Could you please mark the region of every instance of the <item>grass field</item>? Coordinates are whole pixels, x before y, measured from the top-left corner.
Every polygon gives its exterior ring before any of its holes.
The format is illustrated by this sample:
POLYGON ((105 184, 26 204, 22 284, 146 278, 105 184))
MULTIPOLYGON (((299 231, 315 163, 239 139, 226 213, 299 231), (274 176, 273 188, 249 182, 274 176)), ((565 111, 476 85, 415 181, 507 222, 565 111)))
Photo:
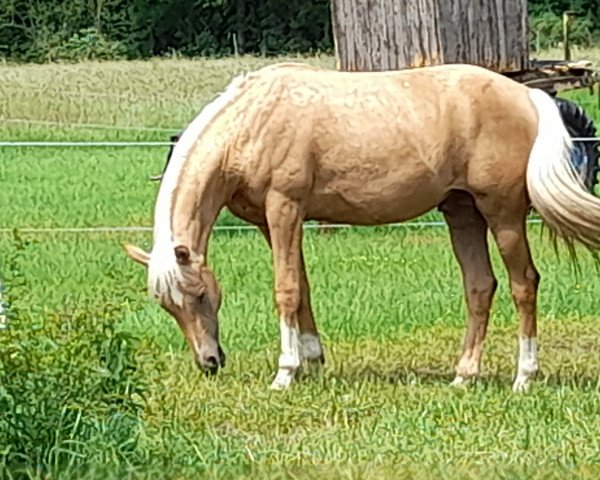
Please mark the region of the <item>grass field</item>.
MULTIPOLYGON (((290 392, 271 392, 267 388, 276 370, 279 341, 272 301, 271 253, 256 232, 215 232, 209 257, 225 293, 221 311, 222 341, 229 365, 215 378, 206 378, 196 370, 176 324, 146 297, 144 272, 125 257, 120 246, 126 241, 150 247, 149 233, 42 234, 6 233, 0 234, 1 274, 7 286, 13 318, 0 337, 0 478, 252 478, 596 478, 600 472, 600 345, 599 339, 600 279, 588 254, 581 254, 581 275, 575 276, 563 251, 558 257, 537 226, 532 226, 530 238, 542 280, 539 304, 542 371, 529 394, 518 396, 510 391, 515 368, 517 324, 501 261, 493 248, 494 267, 500 280, 485 356, 483 379, 466 391, 448 388, 465 326, 461 281, 444 228, 354 229, 323 235, 307 231, 305 245, 315 312, 325 343, 327 363, 320 372, 307 372, 290 392)), ((244 58, 236 60, 161 61, 51 66, 0 66, 0 140, 168 140, 169 134, 182 128, 234 73, 273 61, 244 58), (49 125, 40 121, 121 126, 129 130, 49 125), (166 130, 132 130, 141 126, 166 130)), ((156 186, 145 179, 163 167, 167 148, 2 148, 0 154, 0 228, 150 225, 156 186)), ((583 92, 572 95, 600 122, 596 99, 583 92)), ((332 66, 331 57, 300 60, 332 66)), ((238 220, 224 214, 219 224, 238 224, 238 220)))

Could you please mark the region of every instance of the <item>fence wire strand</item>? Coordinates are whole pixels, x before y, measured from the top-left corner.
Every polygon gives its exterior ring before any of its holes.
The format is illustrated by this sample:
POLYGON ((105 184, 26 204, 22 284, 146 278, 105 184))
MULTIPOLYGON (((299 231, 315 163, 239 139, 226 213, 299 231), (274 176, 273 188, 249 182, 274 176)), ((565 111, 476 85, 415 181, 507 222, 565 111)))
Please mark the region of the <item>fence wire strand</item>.
POLYGON ((177 128, 165 127, 139 126, 123 125, 116 125, 92 123, 79 123, 63 122, 51 120, 27 119, 21 118, 0 118, 0 123, 27 124, 35 125, 52 126, 66 128, 77 128, 86 129, 109 130, 137 131, 158 132, 169 132, 174 133, 182 130, 181 126, 177 128))
MULTIPOLYGON (((162 147, 174 145, 174 142, 130 141, 62 141, 58 142, 42 141, 0 141, 0 147, 33 147, 50 148, 54 147, 69 148, 96 147, 162 147)), ((24 234, 80 234, 138 232, 151 232, 153 227, 145 226, 99 226, 97 227, 52 227, 48 228, 34 227, 24 227, 0 228, 0 233, 5 234, 17 231, 24 234)), ((66 124, 50 121, 19 119, 0 119, 0 122, 19 123, 30 123, 48 125, 89 128, 99 128, 103 129, 153 131, 175 132, 180 130, 158 127, 129 127, 98 124, 66 124)), ((418 221, 414 222, 395 223, 373 226, 377 228, 414 228, 447 227, 446 221, 418 221)), ((302 227, 307 230, 342 229, 361 228, 365 227, 342 224, 306 224, 302 227)), ((214 226, 213 231, 255 231, 256 227, 249 225, 240 225, 224 226, 214 226)), ((573 137, 572 142, 600 142, 600 137, 573 137)), ((527 221, 528 224, 539 224, 542 220, 534 218, 527 221)))
MULTIPOLYGON (((0 234, 8 234, 16 231, 20 234, 91 234, 114 233, 141 233, 152 232, 153 228, 149 226, 99 226, 97 227, 51 227, 47 228, 27 227, 0 228, 0 234)), ((354 229, 365 228, 390 228, 394 229, 399 228, 412 229, 426 228, 445 227, 448 225, 443 221, 413 221, 415 222, 394 223, 370 226, 363 226, 344 224, 313 224, 309 223, 302 226, 306 230, 354 229)), ((218 225, 213 227, 212 231, 234 232, 245 231, 258 231, 256 226, 250 225, 218 225)), ((538 224, 542 223, 540 219, 532 218, 527 221, 528 224, 538 224)))
POLYGON ((81 148, 86 147, 153 147, 174 145, 174 142, 148 141, 69 141, 57 142, 35 141, 0 141, 0 147, 33 147, 64 148, 77 147, 81 148))
MULTIPOLYGON (((55 142, 49 141, 0 141, 0 148, 4 147, 51 148, 81 148, 118 147, 161 147, 174 145, 174 142, 164 141, 59 141, 55 142)), ((575 142, 600 142, 600 137, 583 137, 571 139, 575 142)))

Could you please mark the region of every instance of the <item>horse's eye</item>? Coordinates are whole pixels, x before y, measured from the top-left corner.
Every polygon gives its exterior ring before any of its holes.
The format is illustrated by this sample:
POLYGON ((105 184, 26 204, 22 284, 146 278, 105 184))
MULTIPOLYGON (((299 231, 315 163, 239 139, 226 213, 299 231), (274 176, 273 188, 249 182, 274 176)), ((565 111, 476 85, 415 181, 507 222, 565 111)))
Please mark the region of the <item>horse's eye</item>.
POLYGON ((205 299, 206 295, 206 293, 204 292, 202 292, 197 298, 198 303, 202 304, 205 299))

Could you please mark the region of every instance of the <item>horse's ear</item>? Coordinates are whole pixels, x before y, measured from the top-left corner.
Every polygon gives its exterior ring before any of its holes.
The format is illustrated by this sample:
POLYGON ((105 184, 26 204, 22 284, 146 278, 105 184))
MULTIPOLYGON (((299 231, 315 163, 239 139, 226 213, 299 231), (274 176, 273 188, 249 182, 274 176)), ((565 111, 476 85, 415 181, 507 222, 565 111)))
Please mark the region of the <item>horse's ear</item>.
POLYGON ((124 244, 124 248, 128 256, 133 260, 147 267, 150 259, 150 255, 146 252, 140 248, 129 244, 124 244))

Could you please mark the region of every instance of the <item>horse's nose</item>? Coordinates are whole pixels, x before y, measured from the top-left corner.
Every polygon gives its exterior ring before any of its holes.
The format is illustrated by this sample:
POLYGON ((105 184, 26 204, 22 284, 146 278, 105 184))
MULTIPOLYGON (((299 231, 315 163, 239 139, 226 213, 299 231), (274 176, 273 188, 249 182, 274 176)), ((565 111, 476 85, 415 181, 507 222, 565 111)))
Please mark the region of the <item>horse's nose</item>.
POLYGON ((196 362, 199 368, 206 371, 211 374, 215 374, 220 368, 224 366, 225 360, 225 356, 220 346, 216 348, 205 348, 201 349, 196 362))

